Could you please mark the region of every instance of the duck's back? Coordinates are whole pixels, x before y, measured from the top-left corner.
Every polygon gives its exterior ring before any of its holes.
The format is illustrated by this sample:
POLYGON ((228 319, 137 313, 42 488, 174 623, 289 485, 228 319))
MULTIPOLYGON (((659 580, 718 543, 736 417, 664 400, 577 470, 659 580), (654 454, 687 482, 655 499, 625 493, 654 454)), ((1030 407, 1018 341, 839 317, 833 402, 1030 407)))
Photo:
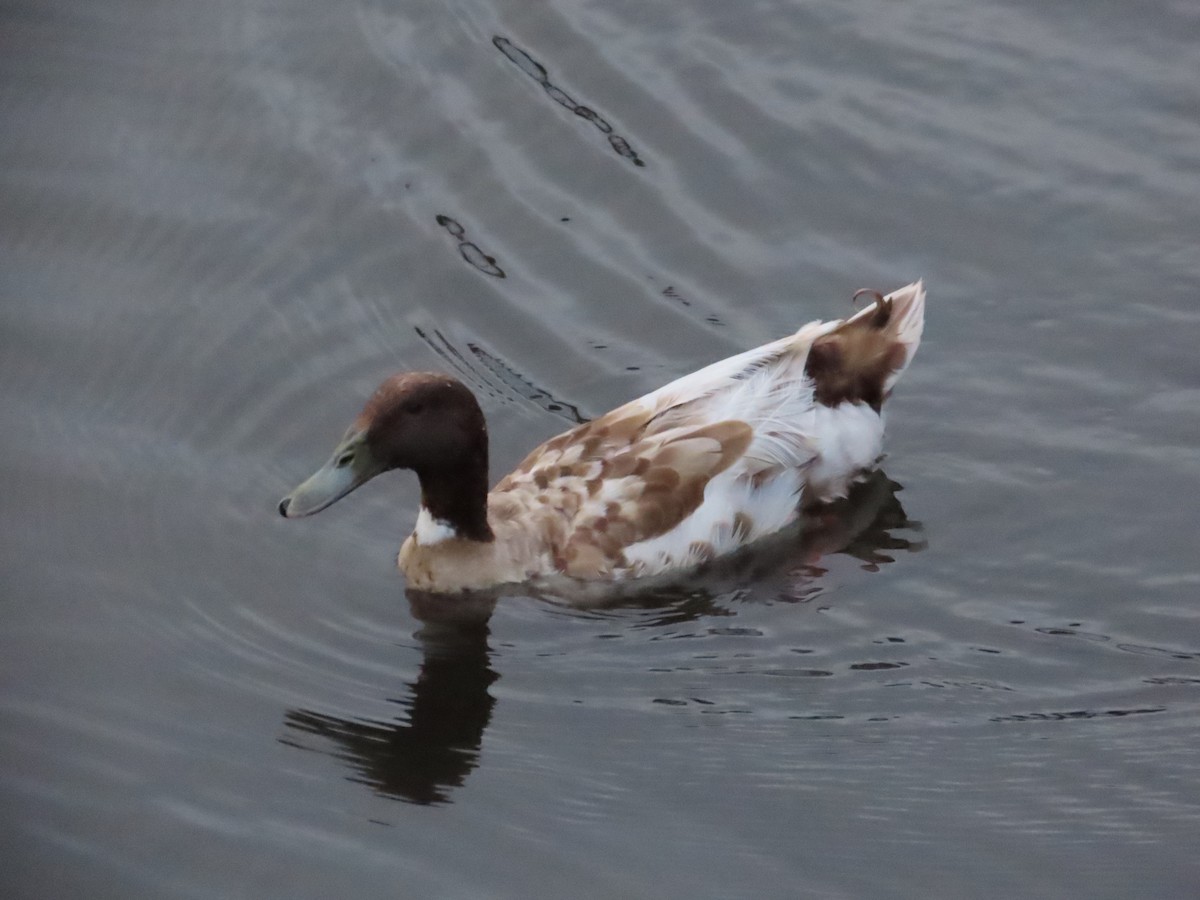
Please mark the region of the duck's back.
POLYGON ((844 321, 810 323, 791 336, 717 362, 544 443, 493 489, 489 502, 499 555, 525 558, 530 575, 564 574, 586 580, 650 575, 694 565, 784 528, 796 518, 800 504, 835 499, 878 460, 883 435, 882 403, 915 351, 922 330, 924 290, 918 281, 844 321))

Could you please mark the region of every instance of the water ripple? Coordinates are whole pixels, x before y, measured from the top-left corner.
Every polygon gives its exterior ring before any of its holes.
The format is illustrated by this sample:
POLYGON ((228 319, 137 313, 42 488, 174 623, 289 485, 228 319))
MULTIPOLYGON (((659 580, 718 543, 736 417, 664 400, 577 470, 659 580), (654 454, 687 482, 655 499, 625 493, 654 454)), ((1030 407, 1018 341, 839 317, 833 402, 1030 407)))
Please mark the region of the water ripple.
POLYGON ((615 132, 609 122, 593 109, 578 103, 563 90, 551 82, 546 68, 536 61, 524 50, 516 46, 506 37, 496 35, 493 39, 494 46, 523 72, 542 86, 546 93, 553 101, 569 110, 582 119, 589 122, 605 135, 612 149, 619 155, 629 160, 636 166, 642 167, 646 164, 633 149, 625 138, 615 132))

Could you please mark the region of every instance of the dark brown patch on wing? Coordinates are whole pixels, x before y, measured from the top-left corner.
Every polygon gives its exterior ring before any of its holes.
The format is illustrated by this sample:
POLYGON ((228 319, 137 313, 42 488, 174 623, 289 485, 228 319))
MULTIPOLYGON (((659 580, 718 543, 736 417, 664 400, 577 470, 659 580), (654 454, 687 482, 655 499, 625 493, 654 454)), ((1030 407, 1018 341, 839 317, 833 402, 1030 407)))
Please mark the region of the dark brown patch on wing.
POLYGON ((560 477, 568 477, 585 468, 591 460, 602 459, 634 443, 652 416, 648 410, 620 407, 605 415, 554 437, 534 449, 507 475, 493 489, 499 491, 511 489, 522 476, 531 474, 540 487, 545 487, 541 482, 560 477), (572 461, 560 465, 559 458, 565 455, 572 461))
POLYGON ((659 466, 647 472, 645 478, 646 492, 659 491, 670 491, 678 487, 681 481, 680 473, 675 469, 665 466, 659 466))
MULTIPOLYGON (((605 478, 625 478, 626 500, 606 502, 602 513, 579 524, 569 538, 561 555, 566 573, 581 578, 596 578, 627 566, 623 548, 671 531, 701 505, 708 482, 744 454, 753 437, 751 426, 741 421, 725 421, 698 428, 659 445, 636 445, 613 460, 604 473, 605 478)), ((707 558, 713 551, 697 544, 692 550, 699 560, 707 558)))
POLYGON ((650 460, 633 452, 628 452, 620 455, 611 460, 605 462, 602 473, 603 477, 611 479, 622 478, 631 475, 642 475, 650 468, 650 460))
POLYGON ((813 382, 815 401, 831 408, 844 402, 865 403, 879 413, 885 398, 884 387, 888 377, 902 366, 905 358, 905 350, 888 327, 892 318, 892 302, 875 293, 876 304, 874 313, 846 323, 834 331, 817 339, 811 346, 804 369, 813 382))

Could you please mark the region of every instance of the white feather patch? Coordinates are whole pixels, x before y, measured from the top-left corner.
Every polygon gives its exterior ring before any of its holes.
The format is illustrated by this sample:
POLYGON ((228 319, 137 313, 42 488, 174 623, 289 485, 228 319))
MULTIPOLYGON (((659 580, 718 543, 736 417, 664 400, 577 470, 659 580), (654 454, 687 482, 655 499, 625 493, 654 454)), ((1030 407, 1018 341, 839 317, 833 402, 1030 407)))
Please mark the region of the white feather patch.
POLYGON ((809 421, 810 432, 819 436, 819 454, 808 471, 808 486, 815 499, 825 501, 844 496, 852 482, 865 471, 874 468, 882 452, 884 419, 866 404, 843 403, 831 408, 818 404, 813 407, 809 421))
POLYGON ((431 546, 456 537, 458 532, 448 523, 434 518, 430 512, 422 506, 418 515, 414 532, 415 542, 422 546, 431 546))

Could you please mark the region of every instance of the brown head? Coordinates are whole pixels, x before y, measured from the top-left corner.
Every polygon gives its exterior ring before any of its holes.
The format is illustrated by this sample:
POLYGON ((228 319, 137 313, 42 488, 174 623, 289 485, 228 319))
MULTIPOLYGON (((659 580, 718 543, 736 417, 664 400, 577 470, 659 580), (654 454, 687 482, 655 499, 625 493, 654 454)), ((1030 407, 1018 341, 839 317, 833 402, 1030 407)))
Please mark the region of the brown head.
POLYGON ((418 372, 397 374, 385 380, 369 399, 326 464, 280 503, 279 512, 286 517, 300 517, 319 512, 378 474, 393 469, 412 469, 419 477, 422 490, 422 505, 435 519, 452 527, 462 537, 488 541, 492 536, 486 520, 488 442, 485 418, 471 392, 460 381, 443 374, 418 372))

